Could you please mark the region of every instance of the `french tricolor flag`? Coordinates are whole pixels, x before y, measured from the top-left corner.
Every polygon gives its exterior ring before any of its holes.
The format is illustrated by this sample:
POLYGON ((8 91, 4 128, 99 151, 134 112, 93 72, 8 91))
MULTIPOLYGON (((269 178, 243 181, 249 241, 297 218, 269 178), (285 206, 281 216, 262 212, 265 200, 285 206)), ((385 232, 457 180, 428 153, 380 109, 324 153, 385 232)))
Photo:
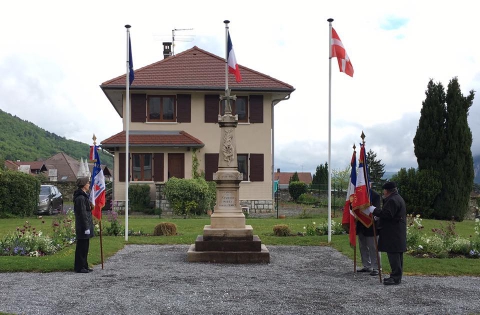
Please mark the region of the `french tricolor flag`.
POLYGON ((229 31, 228 34, 228 39, 227 56, 228 72, 235 75, 236 82, 241 82, 242 78, 240 73, 239 66, 237 63, 235 55, 233 48, 233 45, 230 36, 229 31))

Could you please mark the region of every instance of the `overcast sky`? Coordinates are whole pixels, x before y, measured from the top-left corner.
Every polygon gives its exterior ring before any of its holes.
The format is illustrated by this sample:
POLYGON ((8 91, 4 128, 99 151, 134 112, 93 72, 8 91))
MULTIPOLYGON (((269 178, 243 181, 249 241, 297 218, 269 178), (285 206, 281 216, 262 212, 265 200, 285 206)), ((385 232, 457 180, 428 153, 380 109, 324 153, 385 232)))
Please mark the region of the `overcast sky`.
MULTIPOLYGON (((122 130, 121 119, 99 87, 101 83, 125 73, 126 37, 124 25, 130 23, 134 70, 163 59, 162 41, 172 41, 172 29, 183 29, 176 32, 175 54, 195 46, 220 56, 225 56, 225 19, 230 20, 230 32, 238 63, 292 85, 296 90, 288 101, 280 102, 275 108, 275 167, 285 171, 315 171, 316 166, 328 161, 328 89, 329 85, 328 34, 328 18, 335 18, 333 24, 345 47, 355 70, 353 78, 339 72, 336 60, 332 60, 331 162, 333 169, 343 169, 349 165, 353 144, 359 145, 361 132, 365 133, 366 148, 375 151, 389 171, 417 166, 413 148, 413 141, 429 78, 446 86, 453 77, 458 77, 464 96, 471 90, 479 90, 480 82, 479 3, 468 0, 446 1, 292 1, 279 0, 251 1, 192 1, 30 1, 2 2, 2 33, 0 56, 0 109, 37 125, 60 136, 90 144, 94 132, 99 142, 122 130)), ((473 135, 473 154, 480 155, 480 101, 477 95, 470 110, 469 122, 473 135)))

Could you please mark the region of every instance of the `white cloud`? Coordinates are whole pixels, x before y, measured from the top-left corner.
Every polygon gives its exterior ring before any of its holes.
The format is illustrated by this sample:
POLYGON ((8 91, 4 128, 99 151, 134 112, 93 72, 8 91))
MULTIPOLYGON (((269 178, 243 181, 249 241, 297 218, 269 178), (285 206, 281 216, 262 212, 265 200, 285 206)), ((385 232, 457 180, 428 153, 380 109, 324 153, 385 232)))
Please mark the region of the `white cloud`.
MULTIPOLYGON (((99 87, 102 82, 125 73, 125 24, 131 24, 134 67, 139 68, 162 59, 162 41, 171 41, 172 29, 194 28, 192 31, 177 31, 175 52, 181 52, 195 45, 220 56, 224 55, 224 19, 230 19, 230 29, 238 63, 293 85, 296 89, 289 100, 275 106, 275 167, 287 171, 314 171, 317 165, 325 163, 328 157, 328 18, 334 17, 333 25, 342 39, 355 69, 353 79, 339 72, 336 60, 332 60, 331 147, 332 167, 342 169, 349 163, 353 143, 359 143, 362 130, 366 133, 367 150, 373 149, 389 171, 417 165, 413 151, 413 140, 427 83, 431 77, 447 86, 450 79, 457 75, 465 95, 471 89, 480 90, 480 48, 476 40, 480 22, 476 16, 480 5, 466 0, 452 2, 424 1, 402 1, 394 3, 377 0, 365 1, 320 2, 262 1, 197 1, 169 2, 147 1, 86 1, 73 4, 55 0, 42 2, 33 1, 11 1, 2 5, 4 31, 0 53, 0 109, 22 118, 58 135, 88 143, 95 132, 99 142, 122 130, 121 120, 99 87), (183 41, 185 35, 194 35, 191 41, 183 41)), ((473 153, 480 154, 480 104, 477 97, 470 111, 469 121, 474 140, 473 153)))

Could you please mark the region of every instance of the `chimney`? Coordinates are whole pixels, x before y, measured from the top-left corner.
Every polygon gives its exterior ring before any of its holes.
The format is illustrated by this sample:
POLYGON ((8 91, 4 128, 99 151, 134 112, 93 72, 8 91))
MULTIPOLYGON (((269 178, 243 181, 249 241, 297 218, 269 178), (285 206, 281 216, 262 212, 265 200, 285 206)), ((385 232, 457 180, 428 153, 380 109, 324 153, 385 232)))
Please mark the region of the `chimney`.
POLYGON ((163 52, 164 58, 165 59, 171 56, 172 54, 172 49, 171 51, 172 46, 172 42, 163 42, 163 46, 164 48, 163 52))
POLYGON ((280 168, 277 168, 277 173, 280 173, 280 168))

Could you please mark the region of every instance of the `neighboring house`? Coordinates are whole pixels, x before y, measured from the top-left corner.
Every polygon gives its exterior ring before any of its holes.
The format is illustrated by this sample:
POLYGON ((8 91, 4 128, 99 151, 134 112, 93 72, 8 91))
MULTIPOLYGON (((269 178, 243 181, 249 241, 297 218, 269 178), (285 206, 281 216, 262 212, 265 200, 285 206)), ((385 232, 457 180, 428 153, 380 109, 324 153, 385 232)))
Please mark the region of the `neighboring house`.
MULTIPOLYGON (((211 181, 218 168, 220 141, 220 130, 217 117, 222 113, 219 96, 225 94, 225 59, 195 47, 171 57, 169 43, 165 43, 164 60, 135 70, 135 79, 130 88, 131 95, 129 120, 129 166, 128 181, 149 184, 151 188, 151 197, 158 202, 156 196, 162 185, 172 176, 179 178, 192 178, 192 167, 195 157, 199 162, 199 171, 204 171, 206 180, 211 181)), ((256 209, 272 209, 273 145, 272 147, 274 106, 281 101, 289 98, 294 89, 291 85, 240 65, 242 79, 240 83, 235 82, 233 74, 228 76, 229 87, 237 98, 232 107, 234 114, 238 115, 239 126, 235 129, 239 172, 243 173, 244 180, 240 184, 240 203, 256 209)), ((126 147, 125 80, 127 76, 123 75, 105 82, 100 86, 116 111, 123 119, 123 130, 100 143, 102 147, 114 154, 114 196, 116 202, 125 201, 126 161, 126 147)))
MULTIPOLYGON (((277 173, 276 171, 274 175, 274 180, 278 180, 279 182, 279 189, 288 189, 289 185, 290 178, 294 175, 295 172, 280 172, 280 169, 277 169, 277 173)), ((308 185, 312 184, 313 177, 312 179, 312 174, 307 172, 297 172, 299 179, 299 181, 303 182, 308 185)))
POLYGON ((32 161, 28 162, 24 161, 15 161, 6 160, 4 164, 4 166, 8 169, 13 170, 17 170, 25 172, 25 173, 34 175, 42 173, 47 171, 47 168, 44 161, 32 161))

